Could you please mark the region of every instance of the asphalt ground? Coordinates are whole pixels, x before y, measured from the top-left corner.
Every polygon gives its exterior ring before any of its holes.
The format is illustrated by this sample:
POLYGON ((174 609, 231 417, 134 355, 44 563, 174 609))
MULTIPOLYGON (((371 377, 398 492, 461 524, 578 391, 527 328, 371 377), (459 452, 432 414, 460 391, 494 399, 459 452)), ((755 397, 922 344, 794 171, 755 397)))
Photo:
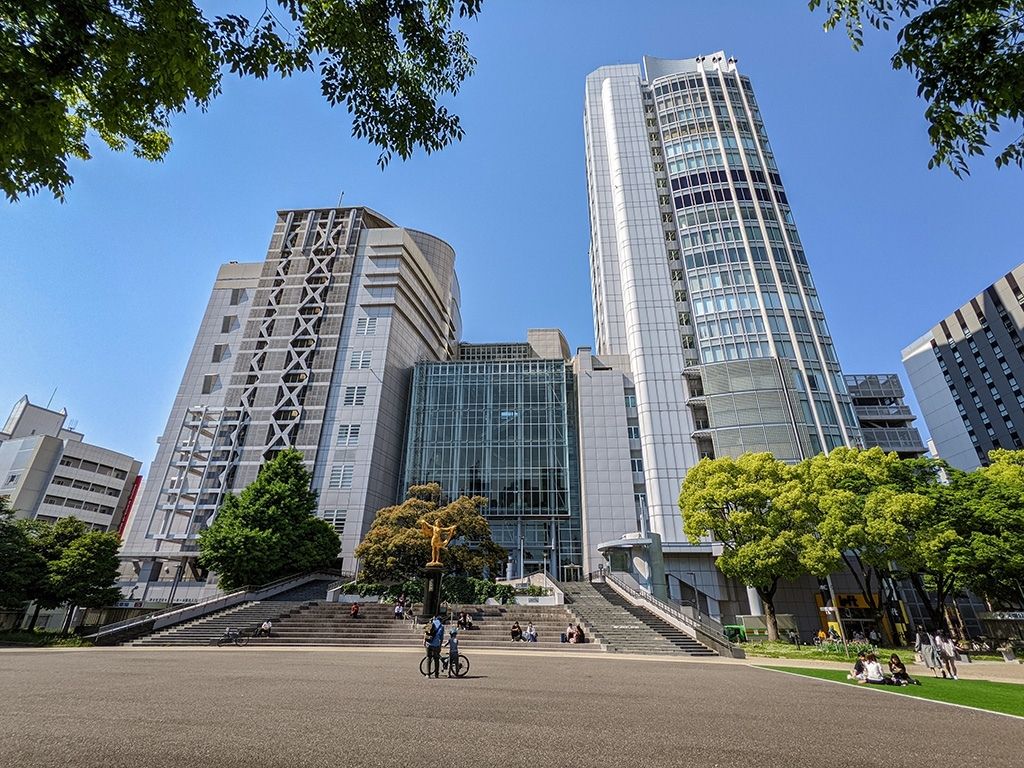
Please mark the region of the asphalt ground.
POLYGON ((425 679, 418 674, 419 654, 403 652, 242 649, 158 650, 130 649, 0 651, 0 767, 73 766, 77 768, 214 767, 361 768, 365 766, 512 768, 643 766, 887 766, 953 765, 1020 768, 1024 763, 1024 721, 729 663, 682 663, 605 655, 582 657, 555 654, 475 653, 466 679, 425 679))

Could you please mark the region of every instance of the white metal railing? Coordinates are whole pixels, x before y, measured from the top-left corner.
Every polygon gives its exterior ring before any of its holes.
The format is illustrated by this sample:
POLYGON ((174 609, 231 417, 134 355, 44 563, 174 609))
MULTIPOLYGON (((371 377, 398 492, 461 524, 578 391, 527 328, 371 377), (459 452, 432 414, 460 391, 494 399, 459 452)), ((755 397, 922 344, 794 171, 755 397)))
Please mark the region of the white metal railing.
POLYGON ((610 572, 605 572, 604 577, 606 583, 623 597, 638 606, 642 604, 649 610, 688 634, 696 640, 710 647, 722 655, 740 658, 745 657, 745 652, 726 638, 720 623, 697 619, 684 613, 677 608, 655 597, 650 593, 630 586, 610 572))

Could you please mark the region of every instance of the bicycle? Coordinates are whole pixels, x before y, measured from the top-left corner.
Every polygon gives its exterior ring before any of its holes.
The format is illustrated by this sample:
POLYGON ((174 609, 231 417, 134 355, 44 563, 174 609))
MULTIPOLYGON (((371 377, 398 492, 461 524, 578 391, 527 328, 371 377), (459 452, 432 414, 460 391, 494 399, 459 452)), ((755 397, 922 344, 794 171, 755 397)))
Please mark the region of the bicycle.
MULTIPOLYGON (((457 668, 453 670, 453 674, 457 677, 463 677, 468 673, 470 665, 468 658, 464 654, 459 654, 457 668)), ((429 676, 429 665, 430 657, 426 656, 421 660, 420 667, 420 671, 423 676, 429 676)), ((450 655, 440 656, 440 671, 446 673, 449 667, 450 655)))
POLYGON ((244 647, 249 641, 251 635, 243 633, 240 629, 235 629, 228 627, 223 634, 216 642, 217 647, 233 644, 239 647, 244 647))

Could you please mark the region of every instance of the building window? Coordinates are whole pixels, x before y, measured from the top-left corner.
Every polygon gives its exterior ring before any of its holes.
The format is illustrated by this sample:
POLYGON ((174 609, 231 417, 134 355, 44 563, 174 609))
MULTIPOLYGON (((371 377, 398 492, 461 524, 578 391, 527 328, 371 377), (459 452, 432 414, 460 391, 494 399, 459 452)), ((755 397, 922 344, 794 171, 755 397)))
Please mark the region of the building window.
POLYGON ((7 486, 14 485, 17 481, 21 473, 11 473, 7 478, 5 485, 7 486))
POLYGON ((643 472, 643 462, 642 458, 631 458, 630 462, 631 468, 633 472, 643 472))
POLYGON ((347 510, 342 510, 337 509, 333 510, 322 510, 319 517, 332 526, 340 539, 343 537, 347 515, 347 510))
POLYGON ((640 439, 640 432, 638 426, 628 426, 627 429, 628 439, 635 440, 640 439))
POLYGON ((351 447, 357 445, 360 432, 360 424, 343 424, 338 426, 337 442, 337 446, 346 446, 351 447))
POLYGON ((336 465, 332 466, 328 486, 329 489, 351 489, 352 485, 354 470, 354 465, 350 464, 336 465))
POLYGON ((362 351, 354 351, 351 353, 350 364, 350 369, 368 369, 371 367, 372 351, 368 350, 364 350, 362 351))
POLYGON ((233 315, 223 316, 221 332, 226 333, 230 332, 237 327, 237 316, 233 315))
POLYGON ((202 394, 210 394, 218 388, 219 384, 219 375, 206 375, 203 377, 202 394))
POLYGON ((636 408, 637 404, 635 395, 631 394, 627 394, 624 398, 625 406, 627 408, 636 408))
POLYGON ((231 290, 230 298, 229 302, 231 306, 235 306, 240 304, 244 297, 244 289, 236 289, 231 290))
POLYGON ((356 335, 361 336, 372 336, 376 334, 377 321, 377 317, 365 317, 357 319, 356 335))
POLYGON ((343 401, 343 405, 348 406, 361 406, 364 404, 367 386, 346 386, 343 401))
POLYGON ((211 362, 216 363, 222 362, 227 353, 228 345, 224 344, 215 344, 213 348, 212 358, 211 362))

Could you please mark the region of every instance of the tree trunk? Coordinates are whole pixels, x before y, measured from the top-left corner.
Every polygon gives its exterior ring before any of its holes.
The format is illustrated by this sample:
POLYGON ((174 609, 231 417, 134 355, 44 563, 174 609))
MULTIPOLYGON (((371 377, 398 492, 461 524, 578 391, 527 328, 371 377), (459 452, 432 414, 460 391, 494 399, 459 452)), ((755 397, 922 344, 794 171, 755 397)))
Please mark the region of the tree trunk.
POLYGON ((774 595, 777 588, 778 580, 776 579, 771 588, 766 590, 759 587, 755 587, 757 592, 762 601, 765 613, 765 621, 767 632, 769 642, 777 642, 779 636, 777 618, 774 603, 774 595))
POLYGON ((36 601, 30 623, 27 629, 30 632, 34 631, 35 626, 41 609, 41 604, 36 601))
POLYGON ((924 585, 921 574, 915 573, 910 576, 910 582, 924 605, 934 626, 937 627, 942 626, 941 605, 940 601, 936 607, 932 602, 924 585))

